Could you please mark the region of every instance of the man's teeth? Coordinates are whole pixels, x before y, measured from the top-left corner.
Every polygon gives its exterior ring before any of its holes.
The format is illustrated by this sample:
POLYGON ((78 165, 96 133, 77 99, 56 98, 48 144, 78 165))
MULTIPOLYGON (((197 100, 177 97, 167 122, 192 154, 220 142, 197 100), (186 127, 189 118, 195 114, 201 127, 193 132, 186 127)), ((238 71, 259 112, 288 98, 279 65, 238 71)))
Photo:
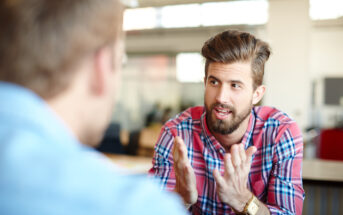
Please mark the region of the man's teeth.
POLYGON ((229 112, 230 111, 224 110, 218 110, 217 108, 217 112, 222 115, 228 114, 229 112))

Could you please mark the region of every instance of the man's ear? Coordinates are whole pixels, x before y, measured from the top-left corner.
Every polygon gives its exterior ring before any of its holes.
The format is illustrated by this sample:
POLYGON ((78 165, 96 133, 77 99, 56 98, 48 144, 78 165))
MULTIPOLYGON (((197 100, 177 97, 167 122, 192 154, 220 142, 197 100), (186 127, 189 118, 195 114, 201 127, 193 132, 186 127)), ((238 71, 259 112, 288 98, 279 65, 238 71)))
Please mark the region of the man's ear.
POLYGON ((206 75, 204 78, 204 85, 206 88, 207 79, 206 75))
POLYGON ((265 93, 266 87, 263 85, 261 85, 257 87, 253 94, 253 100, 252 98, 253 105, 255 105, 259 102, 260 102, 263 97, 264 93, 265 93))
POLYGON ((102 95, 104 92, 106 88, 106 78, 107 74, 106 73, 108 69, 109 52, 106 47, 103 47, 96 51, 94 55, 92 61, 93 61, 93 65, 91 77, 90 83, 91 81, 91 88, 92 92, 96 95, 102 95))

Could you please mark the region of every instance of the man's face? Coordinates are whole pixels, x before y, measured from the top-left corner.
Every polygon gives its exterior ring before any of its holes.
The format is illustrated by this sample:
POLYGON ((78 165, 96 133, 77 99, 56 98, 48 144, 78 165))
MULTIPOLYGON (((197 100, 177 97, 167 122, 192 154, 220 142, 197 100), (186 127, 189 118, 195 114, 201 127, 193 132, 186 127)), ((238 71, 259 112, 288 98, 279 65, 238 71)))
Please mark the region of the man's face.
POLYGON ((105 98, 107 103, 104 108, 104 113, 109 116, 107 117, 108 121, 106 123, 106 127, 109 123, 114 109, 115 103, 121 84, 120 80, 121 78, 121 73, 123 50, 123 41, 119 39, 112 47, 110 58, 108 60, 108 74, 106 86, 108 87, 108 90, 104 93, 106 94, 105 98))
POLYGON ((91 114, 89 124, 84 135, 84 139, 83 142, 87 144, 93 146, 99 144, 103 135, 111 120, 116 98, 118 94, 118 89, 120 86, 121 68, 122 64, 123 46, 123 41, 118 41, 112 46, 105 47, 102 53, 100 58, 98 58, 98 70, 97 74, 101 77, 97 83, 97 85, 101 88, 101 92, 97 91, 96 96, 92 96, 92 100, 90 101, 93 107, 90 111, 91 114))
POLYGON ((251 73, 251 67, 250 62, 237 62, 232 64, 214 63, 210 63, 205 81, 205 104, 207 125, 212 132, 218 133, 223 135, 230 134, 238 128, 243 121, 249 117, 253 104, 253 96, 254 92, 253 87, 253 81, 251 73))
POLYGON ((113 47, 113 53, 111 57, 111 65, 112 71, 110 74, 111 77, 109 85, 111 86, 110 93, 111 95, 109 100, 110 100, 112 108, 111 111, 113 111, 113 110, 118 92, 120 89, 121 83, 121 79, 122 61, 124 50, 123 40, 118 40, 113 47))

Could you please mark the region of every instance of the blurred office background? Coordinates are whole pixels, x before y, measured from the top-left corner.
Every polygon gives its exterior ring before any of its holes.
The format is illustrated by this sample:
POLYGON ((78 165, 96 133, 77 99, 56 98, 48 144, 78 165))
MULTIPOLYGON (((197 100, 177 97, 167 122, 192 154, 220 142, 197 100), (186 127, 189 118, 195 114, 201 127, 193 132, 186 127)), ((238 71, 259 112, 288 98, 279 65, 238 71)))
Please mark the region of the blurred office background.
MULTIPOLYGON (((210 1, 198 0, 126 0, 128 5, 124 17, 124 29, 126 33, 126 53, 122 77, 121 91, 114 111, 113 122, 118 125, 120 130, 125 132, 125 141, 129 141, 128 136, 133 132, 137 132, 148 127, 151 123, 160 125, 168 118, 190 106, 203 104, 204 82, 204 61, 200 54, 201 47, 206 40, 217 33, 229 29, 236 29, 249 32, 270 43, 273 52, 266 66, 264 83, 267 87, 267 91, 261 105, 274 106, 284 111, 297 121, 304 134, 305 142, 313 142, 323 129, 340 128, 343 122, 343 0, 240 0, 222 1, 214 0, 210 1)), ((316 157, 318 153, 317 145, 311 144, 306 149, 306 156, 310 158, 316 157)))
POLYGON ((203 104, 203 60, 199 53, 204 42, 210 37, 226 29, 236 29, 250 32, 270 43, 273 53, 267 65, 264 83, 269 87, 262 104, 275 106, 291 115, 298 123, 303 130, 309 127, 335 127, 343 118, 343 89, 331 90, 332 95, 327 95, 326 90, 330 90, 326 84, 328 78, 333 78, 339 80, 342 86, 343 70, 343 0, 270 0, 220 1, 183 0, 131 0, 131 7, 125 11, 124 26, 126 33, 126 61, 123 72, 121 94, 115 110, 113 120, 120 123, 125 130, 134 130, 144 127, 145 116, 158 104, 162 110, 169 106, 177 113, 183 106, 203 104), (327 101, 325 96, 337 98, 331 102, 327 101))
POLYGON ((118 152, 151 158, 153 146, 158 136, 161 126, 165 120, 190 106, 203 104, 204 83, 204 61, 200 54, 201 47, 208 38, 227 29, 235 29, 249 32, 270 43, 273 52, 270 59, 267 63, 264 81, 267 91, 261 105, 274 106, 284 111, 297 121, 304 134, 306 160, 320 159, 337 160, 331 163, 304 163, 304 178, 307 195, 303 214, 343 214, 343 194, 342 189, 343 175, 326 177, 332 173, 322 172, 324 170, 338 172, 343 168, 339 160, 343 160, 343 134, 343 0, 239 0, 223 1, 213 0, 209 1, 199 0, 128 0, 124 18, 124 29, 126 33, 126 54, 123 69, 121 91, 114 111, 113 122, 103 140, 110 142, 110 147, 101 146, 104 152, 118 152), (120 144, 114 149, 112 144, 114 139, 120 144), (312 176, 313 172, 319 176, 312 176))

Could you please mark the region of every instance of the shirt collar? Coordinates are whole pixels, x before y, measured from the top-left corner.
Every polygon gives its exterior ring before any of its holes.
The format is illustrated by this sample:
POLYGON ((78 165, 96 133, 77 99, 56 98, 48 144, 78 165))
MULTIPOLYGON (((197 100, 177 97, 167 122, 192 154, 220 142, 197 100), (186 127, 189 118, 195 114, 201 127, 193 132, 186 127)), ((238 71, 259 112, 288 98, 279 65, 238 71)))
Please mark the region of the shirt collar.
POLYGON ((2 102, 0 108, 0 118, 5 116, 7 120, 27 122, 24 126, 36 128, 41 135, 47 135, 53 139, 56 144, 63 147, 72 148, 89 148, 80 143, 75 136, 67 127, 64 122, 50 107, 43 99, 30 90, 18 85, 6 82, 0 81, 0 99, 2 102))
MULTIPOLYGON (((208 142, 218 151, 224 153, 225 151, 224 147, 220 144, 212 134, 208 128, 206 121, 206 111, 204 108, 204 111, 201 117, 201 125, 205 139, 209 140, 208 142)), ((254 107, 251 112, 249 120, 248 127, 243 137, 241 142, 244 143, 245 149, 249 148, 248 147, 253 145, 252 139, 254 127, 255 127, 256 116, 255 114, 254 107)))

